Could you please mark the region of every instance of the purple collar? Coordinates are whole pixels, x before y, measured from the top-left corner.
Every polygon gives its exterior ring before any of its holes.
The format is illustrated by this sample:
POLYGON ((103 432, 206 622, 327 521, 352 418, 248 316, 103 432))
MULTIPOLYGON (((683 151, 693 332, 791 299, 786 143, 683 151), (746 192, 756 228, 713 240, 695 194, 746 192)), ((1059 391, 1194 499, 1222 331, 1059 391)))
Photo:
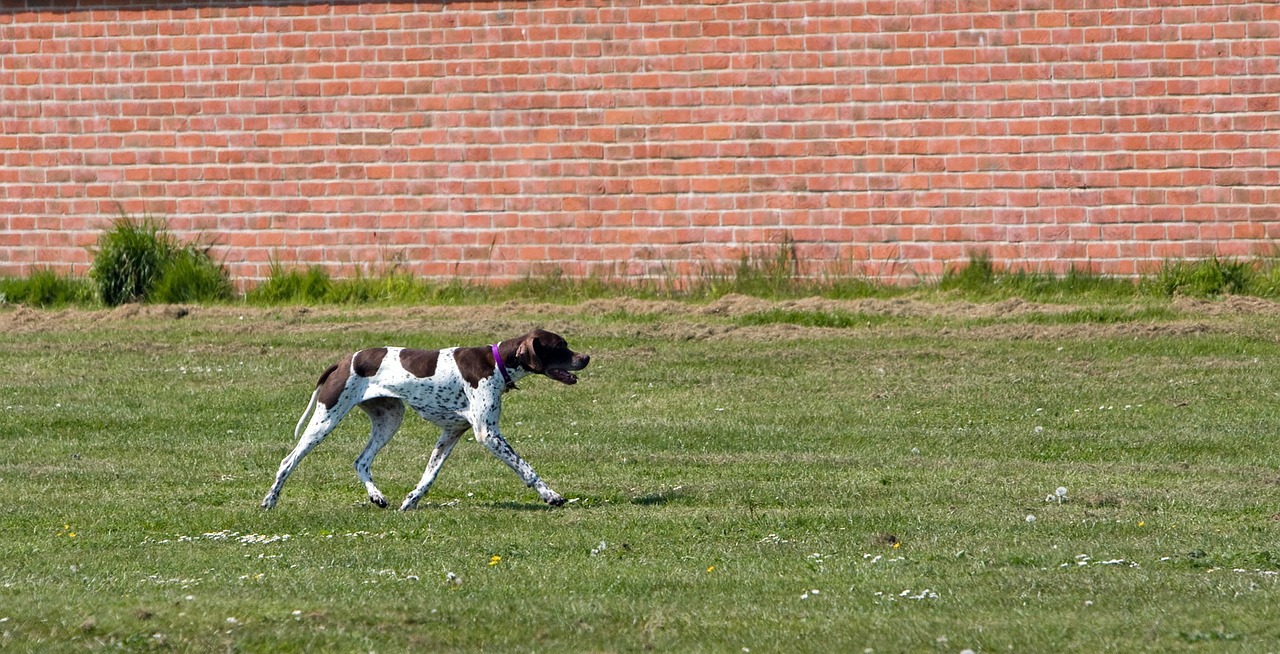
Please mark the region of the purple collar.
POLYGON ((498 344, 492 344, 491 347, 492 352, 496 365, 504 380, 507 388, 513 389, 517 388, 503 362, 498 349, 498 344))

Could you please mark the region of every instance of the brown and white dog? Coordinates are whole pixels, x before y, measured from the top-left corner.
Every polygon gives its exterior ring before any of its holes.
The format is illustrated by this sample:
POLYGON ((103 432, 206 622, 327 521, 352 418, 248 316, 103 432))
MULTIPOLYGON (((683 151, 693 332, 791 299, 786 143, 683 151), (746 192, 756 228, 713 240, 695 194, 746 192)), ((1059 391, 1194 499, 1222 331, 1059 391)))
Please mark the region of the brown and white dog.
POLYGON ((321 376, 309 404, 295 428, 296 447, 282 461, 271 488, 260 505, 266 510, 276 505, 283 485, 301 459, 331 432, 353 407, 360 406, 372 420, 369 442, 354 464, 358 475, 367 488, 370 502, 385 508, 388 501, 371 480, 371 461, 400 427, 406 402, 420 416, 443 430, 419 484, 400 505, 400 510, 411 510, 427 492, 460 436, 473 428, 475 439, 510 467, 550 505, 559 506, 566 500, 543 482, 528 463, 517 455, 498 430, 502 395, 521 378, 538 373, 565 384, 575 384, 578 378, 572 373, 588 366, 590 356, 571 351, 562 337, 549 331, 537 330, 490 346, 444 349, 435 351, 390 347, 361 350, 328 368, 321 376), (302 427, 310 412, 311 418, 304 432, 302 427))

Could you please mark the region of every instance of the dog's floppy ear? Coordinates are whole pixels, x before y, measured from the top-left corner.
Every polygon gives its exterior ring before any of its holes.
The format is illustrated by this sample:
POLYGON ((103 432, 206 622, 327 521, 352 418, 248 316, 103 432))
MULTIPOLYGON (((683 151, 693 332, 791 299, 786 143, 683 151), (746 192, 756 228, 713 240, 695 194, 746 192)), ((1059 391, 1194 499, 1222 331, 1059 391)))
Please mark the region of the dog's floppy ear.
POLYGON ((525 336, 517 347, 516 358, 527 370, 537 373, 542 371, 542 365, 534 347, 535 337, 535 333, 531 332, 525 336))

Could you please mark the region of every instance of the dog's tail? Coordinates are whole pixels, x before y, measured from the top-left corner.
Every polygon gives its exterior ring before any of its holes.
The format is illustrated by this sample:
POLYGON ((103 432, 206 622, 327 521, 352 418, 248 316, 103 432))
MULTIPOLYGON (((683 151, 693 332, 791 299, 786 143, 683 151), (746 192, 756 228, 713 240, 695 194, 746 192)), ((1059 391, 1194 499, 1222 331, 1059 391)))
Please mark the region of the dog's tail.
POLYGON ((319 391, 329 376, 335 372, 340 365, 334 364, 325 370, 318 380, 316 388, 311 397, 308 405, 299 420, 295 428, 294 439, 299 438, 303 426, 316 405, 319 391))
POLYGON ((307 406, 299 420, 295 428, 294 438, 298 440, 303 426, 307 421, 317 403, 319 389, 318 387, 313 393, 307 406))

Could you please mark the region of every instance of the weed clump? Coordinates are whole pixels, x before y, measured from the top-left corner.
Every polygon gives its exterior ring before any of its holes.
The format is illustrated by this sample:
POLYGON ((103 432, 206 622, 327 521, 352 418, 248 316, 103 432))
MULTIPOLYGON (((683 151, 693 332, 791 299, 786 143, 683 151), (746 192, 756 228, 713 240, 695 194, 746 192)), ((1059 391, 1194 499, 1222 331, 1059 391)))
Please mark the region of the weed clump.
POLYGON ((138 221, 123 215, 98 241, 89 275, 103 303, 111 307, 131 302, 189 302, 226 300, 231 297, 231 284, 224 267, 209 255, 209 247, 194 243, 182 244, 169 233, 162 222, 149 218, 138 221))
POLYGON ((1258 267, 1254 262, 1231 259, 1222 259, 1215 256, 1208 259, 1193 261, 1167 261, 1153 276, 1146 279, 1144 285, 1153 293, 1167 297, 1178 295, 1202 297, 1230 294, 1251 294, 1254 290, 1254 279, 1263 279, 1258 273, 1258 267))
POLYGON ((287 270, 278 262, 272 261, 269 279, 249 291, 245 299, 248 303, 262 305, 291 304, 305 304, 322 302, 332 289, 332 282, 327 271, 319 266, 311 266, 304 270, 292 269, 287 270))
POLYGON ((50 307, 90 303, 93 299, 94 294, 92 285, 85 280, 61 275, 50 269, 38 269, 26 278, 12 278, 0 279, 0 304, 20 304, 31 307, 50 307))

